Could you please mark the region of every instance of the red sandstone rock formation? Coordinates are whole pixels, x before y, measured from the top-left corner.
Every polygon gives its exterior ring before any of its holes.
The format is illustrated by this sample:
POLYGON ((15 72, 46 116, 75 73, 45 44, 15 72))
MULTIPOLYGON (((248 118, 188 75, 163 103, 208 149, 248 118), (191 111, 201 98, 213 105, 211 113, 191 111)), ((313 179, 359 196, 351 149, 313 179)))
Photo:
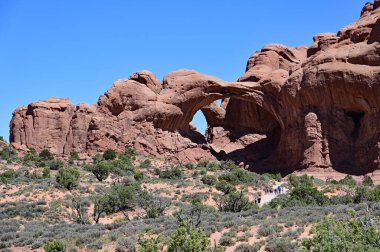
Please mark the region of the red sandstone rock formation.
POLYGON ((186 161, 195 161, 201 159, 230 159, 248 164, 251 169, 258 171, 277 171, 288 172, 299 169, 332 168, 345 173, 362 174, 379 169, 380 159, 380 1, 363 7, 360 19, 336 33, 327 33, 316 35, 312 46, 292 48, 276 44, 268 45, 252 55, 248 61, 245 74, 235 82, 228 82, 190 70, 180 70, 166 75, 162 83, 149 71, 142 71, 134 74, 128 79, 119 80, 93 105, 82 104, 75 107, 69 100, 56 98, 33 103, 15 110, 11 124, 11 142, 16 149, 26 150, 32 147, 38 150, 47 148, 57 155, 67 155, 73 150, 90 155, 108 149, 122 150, 127 146, 134 146, 140 153, 186 161), (205 138, 190 124, 197 110, 202 110, 209 126, 205 138), (219 99, 224 99, 220 107, 215 101, 219 99))

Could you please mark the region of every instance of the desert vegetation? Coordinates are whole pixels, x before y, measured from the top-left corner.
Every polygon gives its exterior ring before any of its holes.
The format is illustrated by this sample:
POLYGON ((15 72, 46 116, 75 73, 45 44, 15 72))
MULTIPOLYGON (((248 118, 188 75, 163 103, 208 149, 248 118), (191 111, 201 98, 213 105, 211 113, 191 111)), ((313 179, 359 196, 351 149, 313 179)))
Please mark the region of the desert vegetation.
POLYGON ((370 177, 366 176, 360 182, 348 176, 340 180, 319 180, 312 177, 291 175, 284 178, 277 174, 258 174, 245 170, 230 161, 214 162, 206 160, 185 164, 137 155, 135 149, 127 148, 121 153, 109 150, 95 156, 90 160, 80 160, 79 155, 73 151, 68 160, 56 159, 47 149, 40 152, 32 149, 23 156, 8 146, 0 151, 1 164, 0 169, 1 196, 0 205, 0 250, 11 251, 17 248, 44 251, 260 251, 379 251, 380 187, 375 185, 370 177), (287 190, 277 194, 269 192, 280 185, 287 190))

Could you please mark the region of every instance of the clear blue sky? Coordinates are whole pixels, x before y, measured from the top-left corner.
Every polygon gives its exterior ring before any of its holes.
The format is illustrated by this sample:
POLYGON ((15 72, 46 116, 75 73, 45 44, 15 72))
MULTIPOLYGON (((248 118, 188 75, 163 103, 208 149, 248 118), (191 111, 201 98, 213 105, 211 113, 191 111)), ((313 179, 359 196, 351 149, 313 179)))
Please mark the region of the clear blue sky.
MULTIPOLYGON (((324 32, 335 32, 358 18, 362 7, 367 0, 337 0, 303 1, 299 0, 279 1, 255 0, 224 0, 212 1, 198 0, 186 1, 100 0, 0 0, 0 135, 9 138, 9 123, 13 110, 20 105, 26 105, 33 101, 53 97, 68 97, 75 103, 95 103, 100 95, 106 91, 116 79, 129 77, 133 73, 142 69, 149 69, 161 79, 168 72, 183 68, 193 69, 228 80, 233 80, 244 73, 246 61, 252 53, 268 43, 280 43, 291 46, 311 44, 313 35, 324 32)), ((197 116, 195 120, 199 127, 204 130, 201 117, 197 116)))

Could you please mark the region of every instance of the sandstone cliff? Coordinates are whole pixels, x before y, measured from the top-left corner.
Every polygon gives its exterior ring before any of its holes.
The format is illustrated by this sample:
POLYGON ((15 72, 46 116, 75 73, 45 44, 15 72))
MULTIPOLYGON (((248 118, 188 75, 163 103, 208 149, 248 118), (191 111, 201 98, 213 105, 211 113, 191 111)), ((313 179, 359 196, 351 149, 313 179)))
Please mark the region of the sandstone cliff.
POLYGON ((277 44, 268 45, 251 56, 248 61, 245 74, 235 82, 226 82, 217 78, 189 70, 180 70, 166 75, 161 83, 150 71, 143 71, 133 74, 130 78, 118 80, 94 105, 82 104, 75 106, 67 99, 54 98, 33 103, 15 110, 10 125, 10 141, 15 148, 25 150, 32 147, 38 150, 47 148, 57 155, 67 155, 73 150, 90 155, 108 149, 122 150, 127 146, 134 146, 140 153, 186 161, 194 161, 202 159, 230 159, 247 164, 252 169, 258 171, 277 171, 288 172, 298 169, 332 168, 339 171, 354 174, 362 174, 379 169, 380 154, 380 1, 364 6, 359 20, 335 33, 316 34, 312 46, 292 48, 277 44), (197 110, 202 110, 209 126, 205 138, 190 124, 197 110), (217 104, 217 99, 223 99, 222 106, 217 104))

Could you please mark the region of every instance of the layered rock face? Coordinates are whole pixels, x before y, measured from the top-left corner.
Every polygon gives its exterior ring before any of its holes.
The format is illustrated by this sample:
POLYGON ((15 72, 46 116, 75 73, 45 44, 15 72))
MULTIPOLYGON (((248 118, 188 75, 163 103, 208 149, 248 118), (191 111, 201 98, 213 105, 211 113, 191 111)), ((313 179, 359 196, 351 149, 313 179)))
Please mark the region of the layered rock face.
POLYGON ((10 126, 11 132, 10 141, 15 148, 25 150, 32 147, 38 150, 46 148, 58 155, 68 155, 72 150, 90 155, 107 149, 124 150, 126 146, 133 146, 142 154, 175 159, 186 162, 204 159, 229 159, 246 164, 251 169, 257 171, 279 171, 285 173, 300 169, 332 169, 351 174, 364 174, 380 168, 380 1, 363 7, 360 19, 336 33, 327 33, 316 35, 312 46, 292 48, 277 44, 268 45, 251 56, 248 61, 245 74, 234 82, 228 82, 190 70, 180 70, 166 75, 162 83, 149 71, 143 71, 133 74, 130 78, 118 80, 94 105, 82 104, 75 106, 68 100, 55 98, 37 102, 15 110, 10 126), (199 109, 203 112, 209 125, 205 135, 200 134, 191 122, 194 115, 199 109), (222 98, 222 105, 216 103, 222 98))

